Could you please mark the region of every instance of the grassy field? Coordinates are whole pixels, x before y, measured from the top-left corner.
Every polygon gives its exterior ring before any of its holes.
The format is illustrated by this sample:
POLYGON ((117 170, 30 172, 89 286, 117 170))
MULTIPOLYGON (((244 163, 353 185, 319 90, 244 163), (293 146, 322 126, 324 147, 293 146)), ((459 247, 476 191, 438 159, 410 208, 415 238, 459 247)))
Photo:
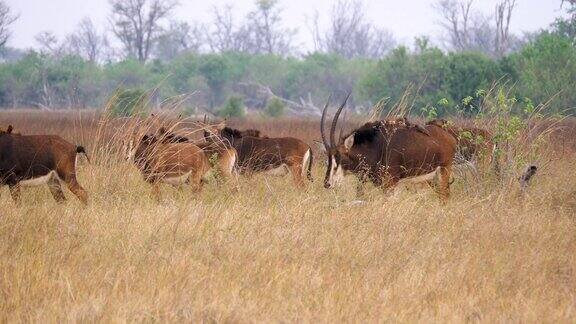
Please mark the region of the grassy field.
MULTIPOLYGON (((316 181, 304 191, 295 190, 289 178, 241 177, 239 191, 209 183, 200 195, 163 186, 163 202, 157 205, 150 195, 150 189, 133 166, 104 146, 122 122, 99 123, 91 113, 24 113, 0 112, 0 128, 12 123, 20 132, 59 134, 72 142, 87 146, 93 161, 79 166, 79 180, 90 194, 90 204, 85 208, 67 191, 68 204, 56 205, 46 187, 24 189, 21 208, 11 201, 6 187, 0 193, 0 322, 125 321, 290 322, 414 322, 477 321, 488 322, 576 322, 576 153, 576 122, 568 121, 564 129, 550 136, 535 161, 541 168, 525 194, 521 194, 514 176, 496 182, 490 175, 456 177, 450 201, 444 206, 431 189, 410 189, 392 198, 373 188, 364 204, 356 204, 353 178, 338 190, 328 191, 322 187, 324 168, 319 155, 314 171, 316 181)), ((319 139, 318 121, 260 120, 249 123, 232 122, 240 127, 258 127, 271 136, 292 135, 310 142, 319 139)))

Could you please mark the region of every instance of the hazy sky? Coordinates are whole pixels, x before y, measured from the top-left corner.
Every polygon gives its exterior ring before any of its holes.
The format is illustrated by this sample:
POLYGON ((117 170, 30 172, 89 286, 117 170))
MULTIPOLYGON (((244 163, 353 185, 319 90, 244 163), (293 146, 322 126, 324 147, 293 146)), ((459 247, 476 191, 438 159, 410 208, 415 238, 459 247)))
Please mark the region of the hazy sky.
MULTIPOLYGON (((51 31, 60 37, 72 32, 83 17, 90 17, 101 30, 107 29, 109 25, 107 18, 109 11, 109 2, 105 0, 7 0, 8 5, 21 17, 12 27, 13 37, 9 42, 10 46, 25 48, 38 46, 33 37, 42 31, 51 31)), ((437 40, 441 30, 436 23, 437 15, 432 9, 432 4, 437 0, 412 0, 408 1, 390 0, 365 0, 369 19, 375 24, 389 29, 400 42, 411 45, 414 37, 420 35, 430 35, 437 40)), ((301 45, 303 52, 311 48, 311 38, 307 22, 313 16, 315 11, 319 12, 321 25, 327 22, 327 17, 334 0, 280 0, 280 5, 284 11, 284 25, 300 30, 297 43, 301 45)), ((517 0, 517 6, 512 23, 513 32, 532 31, 548 26, 561 13, 559 0, 517 0)), ((179 0, 180 5, 174 14, 177 19, 209 23, 212 7, 232 4, 239 19, 253 7, 254 0, 179 0)), ((475 0, 475 7, 486 13, 492 13, 495 5, 500 0, 475 0)))

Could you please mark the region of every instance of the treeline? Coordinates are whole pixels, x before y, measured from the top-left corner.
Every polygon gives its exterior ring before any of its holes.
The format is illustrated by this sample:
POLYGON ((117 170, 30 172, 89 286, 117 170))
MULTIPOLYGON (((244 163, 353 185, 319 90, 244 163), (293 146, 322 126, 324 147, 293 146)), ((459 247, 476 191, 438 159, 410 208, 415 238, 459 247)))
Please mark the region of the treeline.
POLYGON ((330 94, 336 94, 335 101, 349 92, 353 92, 352 103, 358 110, 367 109, 383 98, 388 98, 388 110, 409 91, 416 110, 437 115, 456 113, 475 114, 483 93, 496 83, 507 88, 511 96, 532 106, 548 102, 552 112, 574 115, 576 108, 576 1, 560 1, 567 13, 547 29, 520 37, 510 33, 510 23, 516 0, 501 0, 492 16, 473 11, 471 0, 437 0, 436 7, 447 41, 442 47, 431 43, 427 37, 417 38, 413 46, 396 46, 392 34, 375 26, 365 19, 365 8, 360 0, 336 0, 329 16, 330 27, 320 31, 316 18, 313 25, 314 50, 307 54, 295 50, 294 37, 297 31, 283 27, 281 11, 277 0, 256 0, 254 9, 237 24, 231 7, 215 8, 211 26, 192 25, 168 19, 178 3, 171 0, 111 0, 111 32, 101 33, 87 18, 81 22, 77 31, 59 41, 50 31, 38 34, 39 49, 23 52, 6 47, 7 28, 18 17, 0 0, 0 45, 4 62, 0 64, 0 108, 36 107, 52 109, 102 108, 115 93, 122 98, 124 107, 146 93, 145 100, 159 106, 169 98, 177 98, 186 114, 197 109, 234 115, 243 113, 245 107, 277 116, 287 113, 317 113, 330 94), (122 45, 114 49, 108 41, 110 34, 122 45))
POLYGON ((464 99, 475 96, 479 90, 487 90, 496 80, 511 87, 512 94, 521 100, 528 98, 537 104, 553 98, 551 105, 556 112, 572 114, 576 112, 576 49, 568 38, 545 32, 521 50, 497 60, 476 52, 446 53, 423 42, 414 51, 399 46, 381 60, 356 58, 348 59, 335 55, 316 53, 299 58, 235 53, 213 54, 185 54, 167 62, 154 60, 144 64, 131 59, 100 65, 76 56, 53 57, 32 52, 16 62, 0 64, 0 106, 6 108, 31 107, 100 108, 117 88, 136 89, 157 89, 154 99, 159 102, 167 98, 185 94, 193 94, 184 105, 212 111, 219 110, 230 96, 252 97, 251 86, 267 88, 279 97, 298 102, 309 98, 320 107, 330 93, 353 92, 355 105, 368 107, 382 98, 389 97, 392 103, 398 101, 409 86, 419 95, 415 107, 434 106, 442 114, 458 108, 467 109, 462 103, 464 99))

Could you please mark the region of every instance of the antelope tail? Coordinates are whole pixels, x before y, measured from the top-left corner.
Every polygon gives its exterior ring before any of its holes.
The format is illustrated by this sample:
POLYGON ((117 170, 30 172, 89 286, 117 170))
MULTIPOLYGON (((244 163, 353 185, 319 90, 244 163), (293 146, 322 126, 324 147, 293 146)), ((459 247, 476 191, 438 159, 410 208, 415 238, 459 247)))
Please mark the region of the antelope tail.
POLYGON ((311 149, 309 149, 309 155, 307 171, 307 177, 310 182, 312 182, 314 181, 312 175, 313 158, 313 154, 311 149))
POLYGON ((90 159, 87 153, 86 152, 85 148, 82 146, 77 146, 76 149, 76 153, 79 154, 83 154, 86 158, 89 163, 91 163, 90 159))

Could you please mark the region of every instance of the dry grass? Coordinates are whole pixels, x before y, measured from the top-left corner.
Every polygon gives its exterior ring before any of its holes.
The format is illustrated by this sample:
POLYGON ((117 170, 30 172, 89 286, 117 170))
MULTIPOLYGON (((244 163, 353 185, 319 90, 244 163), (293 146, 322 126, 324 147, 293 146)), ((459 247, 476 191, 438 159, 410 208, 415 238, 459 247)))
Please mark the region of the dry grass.
MULTIPOLYGON (((105 163, 97 155, 93 164, 82 163, 79 178, 90 194, 90 205, 84 209, 68 191, 69 203, 57 206, 46 188, 25 189, 23 207, 15 207, 4 188, 0 197, 0 322, 125 321, 309 322, 454 321, 572 322, 576 320, 576 180, 573 148, 553 157, 539 173, 526 195, 521 196, 514 181, 499 183, 483 176, 479 182, 460 178, 453 187, 453 196, 447 205, 441 205, 431 189, 406 192, 393 199, 374 189, 365 204, 353 205, 354 187, 352 179, 340 190, 326 191, 318 180, 304 192, 296 192, 288 178, 242 177, 239 193, 209 183, 200 196, 163 187, 164 201, 159 206, 150 197, 150 189, 133 166, 125 162, 105 163)), ((0 114, 0 126, 12 121, 20 132, 31 133, 57 133, 94 149, 94 133, 99 129, 92 116, 61 118, 30 114, 0 114)), ((269 135, 294 135, 310 141, 318 138, 316 121, 300 122, 292 120, 282 127, 280 122, 256 122, 250 126, 260 126, 269 135)), ((324 171, 319 162, 315 169, 315 179, 321 179, 324 171)))

